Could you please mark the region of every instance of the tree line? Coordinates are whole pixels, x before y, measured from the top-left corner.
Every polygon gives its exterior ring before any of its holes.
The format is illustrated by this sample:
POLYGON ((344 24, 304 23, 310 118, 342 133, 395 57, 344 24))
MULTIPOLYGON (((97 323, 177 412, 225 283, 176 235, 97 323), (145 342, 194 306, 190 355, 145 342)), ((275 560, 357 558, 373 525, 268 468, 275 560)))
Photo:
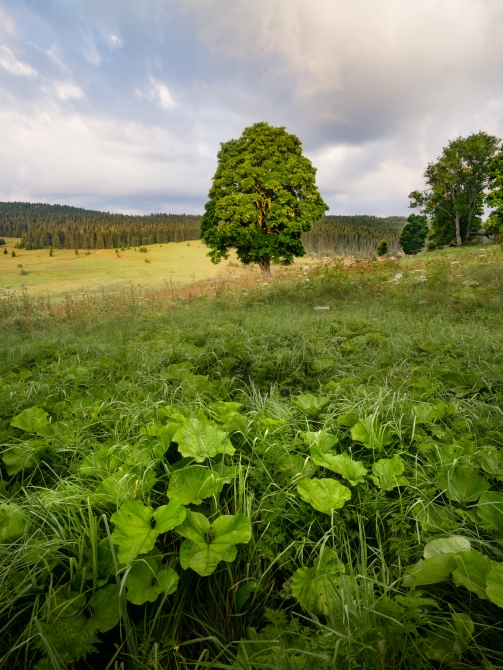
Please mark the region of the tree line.
POLYGON ((314 223, 310 231, 302 235, 302 241, 307 252, 319 255, 367 256, 376 254, 380 240, 385 239, 388 245, 388 253, 394 255, 400 251, 399 241, 402 230, 407 222, 405 218, 400 216, 380 217, 368 215, 350 216, 341 216, 329 215, 314 223))
POLYGON ((173 242, 180 242, 197 239, 200 234, 200 215, 173 214, 127 215, 89 210, 63 205, 52 205, 37 203, 5 202, 0 204, 0 235, 21 238, 20 246, 27 249, 38 249, 46 247, 74 249, 92 249, 115 248, 173 242))

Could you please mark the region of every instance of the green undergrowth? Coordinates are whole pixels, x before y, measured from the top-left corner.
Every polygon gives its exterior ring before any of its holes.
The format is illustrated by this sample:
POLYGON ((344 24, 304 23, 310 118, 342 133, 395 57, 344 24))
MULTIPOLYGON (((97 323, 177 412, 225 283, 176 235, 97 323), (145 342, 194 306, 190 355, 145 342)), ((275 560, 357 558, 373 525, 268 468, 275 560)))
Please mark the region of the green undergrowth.
POLYGON ((0 594, 0 666, 17 669, 276 668, 280 670, 406 668, 498 668, 503 664, 503 339, 501 251, 493 247, 432 253, 404 261, 328 267, 243 291, 225 292, 214 298, 178 302, 167 310, 132 304, 129 314, 89 313, 61 322, 27 311, 5 315, 0 352, 1 369, 0 594))

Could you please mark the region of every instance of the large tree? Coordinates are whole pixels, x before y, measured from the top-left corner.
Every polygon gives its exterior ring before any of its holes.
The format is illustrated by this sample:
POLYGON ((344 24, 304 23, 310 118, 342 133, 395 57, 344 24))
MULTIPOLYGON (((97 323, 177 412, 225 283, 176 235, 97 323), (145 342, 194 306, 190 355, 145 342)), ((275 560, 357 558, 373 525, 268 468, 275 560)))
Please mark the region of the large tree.
POLYGON ((482 131, 464 138, 460 137, 450 142, 436 162, 429 163, 425 171, 426 188, 423 192, 415 191, 410 194, 411 207, 420 207, 431 219, 431 237, 439 244, 448 243, 454 238, 458 246, 465 244, 480 225, 480 219, 484 198, 484 192, 489 182, 489 166, 499 147, 499 139, 482 131))
POLYGON ((230 248, 236 249, 237 257, 245 264, 258 263, 263 273, 269 273, 271 262, 284 265, 292 264, 294 257, 306 254, 301 239, 302 233, 310 230, 312 223, 321 218, 328 208, 319 194, 315 181, 316 170, 310 161, 302 155, 301 141, 294 135, 286 132, 284 127, 273 127, 263 121, 246 128, 239 139, 222 143, 218 156, 218 164, 201 224, 202 237, 211 250, 208 255, 215 264, 228 257, 230 248))

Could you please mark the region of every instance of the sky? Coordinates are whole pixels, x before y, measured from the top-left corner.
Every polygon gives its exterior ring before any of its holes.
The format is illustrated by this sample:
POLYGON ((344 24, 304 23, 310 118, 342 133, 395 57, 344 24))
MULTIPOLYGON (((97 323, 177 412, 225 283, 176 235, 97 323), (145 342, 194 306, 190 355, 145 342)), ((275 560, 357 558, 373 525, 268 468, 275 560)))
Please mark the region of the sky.
POLYGON ((0 0, 0 200, 58 203, 125 213, 202 213, 216 165, 220 143, 240 136, 244 128, 260 120, 285 128, 301 139, 304 152, 318 169, 317 184, 332 214, 409 215, 407 193, 423 186, 423 168, 438 157, 449 140, 483 130, 503 138, 503 1, 497 0, 109 0, 0 0))

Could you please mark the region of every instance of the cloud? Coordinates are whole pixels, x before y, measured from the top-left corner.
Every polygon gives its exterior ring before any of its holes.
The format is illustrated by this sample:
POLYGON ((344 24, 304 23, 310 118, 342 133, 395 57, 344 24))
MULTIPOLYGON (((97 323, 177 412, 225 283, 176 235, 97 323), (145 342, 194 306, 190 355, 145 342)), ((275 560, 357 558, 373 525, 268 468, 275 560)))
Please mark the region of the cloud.
POLYGON ((499 0, 354 0, 274 0, 110 0, 106 3, 91 0, 76 7, 62 0, 8 2, 0 18, 0 105, 0 183, 4 199, 22 192, 29 199, 41 197, 111 205, 149 211, 155 206, 174 211, 201 211, 214 172, 219 143, 240 135, 244 127, 262 119, 298 135, 318 171, 318 184, 333 213, 407 214, 408 191, 421 186, 424 167, 438 156, 449 139, 482 129, 503 137, 503 40, 503 3, 499 0))
POLYGON ((77 85, 70 83, 60 83, 55 86, 56 93, 58 97, 62 100, 76 99, 83 98, 84 94, 81 88, 77 85))
POLYGON ((149 95, 151 100, 156 100, 161 107, 167 110, 172 109, 177 105, 172 95, 170 90, 166 84, 156 81, 154 78, 150 77, 150 81, 152 85, 150 91, 149 95))
POLYGON ((27 76, 31 77, 37 75, 37 72, 28 64, 17 60, 11 50, 5 46, 0 46, 0 65, 13 75, 20 76, 27 76))

